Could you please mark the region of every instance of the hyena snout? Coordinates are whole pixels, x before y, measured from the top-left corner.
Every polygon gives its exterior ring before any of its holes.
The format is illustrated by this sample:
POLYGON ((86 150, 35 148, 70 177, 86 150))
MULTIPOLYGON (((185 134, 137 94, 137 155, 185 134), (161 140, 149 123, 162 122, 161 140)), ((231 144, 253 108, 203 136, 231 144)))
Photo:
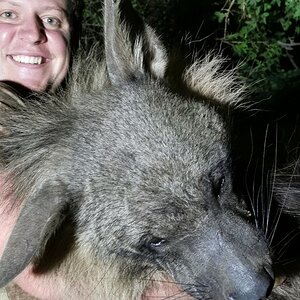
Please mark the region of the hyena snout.
POLYGON ((274 277, 273 273, 268 266, 264 266, 259 274, 255 274, 251 278, 251 272, 249 272, 249 280, 244 281, 242 277, 232 275, 231 277, 237 277, 232 279, 232 283, 234 281, 239 288, 234 291, 234 290, 230 293, 226 299, 231 300, 249 300, 254 299, 252 300, 264 299, 269 296, 273 287, 274 283, 274 277))
MULTIPOLYGON (((195 299, 213 299, 236 300, 256 300, 265 299, 270 293, 273 287, 274 279, 273 272, 270 266, 267 247, 263 241, 255 248, 249 248, 249 244, 245 244, 240 240, 240 247, 236 247, 237 240, 232 238, 233 231, 228 234, 220 234, 212 229, 204 239, 202 235, 190 235, 180 241, 174 248, 173 257, 180 257, 180 262, 176 261, 176 266, 172 272, 176 277, 176 281, 181 283, 182 288, 195 299)), ((243 231, 245 241, 248 235, 252 231, 243 231)), ((251 240, 251 235, 248 240, 251 240)))

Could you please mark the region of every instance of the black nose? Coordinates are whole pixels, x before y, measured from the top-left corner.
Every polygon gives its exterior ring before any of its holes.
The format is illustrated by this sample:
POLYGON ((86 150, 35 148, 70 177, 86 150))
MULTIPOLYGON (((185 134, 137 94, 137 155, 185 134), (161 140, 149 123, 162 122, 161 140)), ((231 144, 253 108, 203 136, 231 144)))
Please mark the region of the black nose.
POLYGON ((228 295, 227 300, 260 300, 264 299, 269 296, 272 290, 274 283, 274 277, 273 272, 270 267, 264 267, 261 273, 254 276, 252 276, 252 280, 248 283, 244 284, 245 288, 241 289, 236 288, 238 289, 228 295))

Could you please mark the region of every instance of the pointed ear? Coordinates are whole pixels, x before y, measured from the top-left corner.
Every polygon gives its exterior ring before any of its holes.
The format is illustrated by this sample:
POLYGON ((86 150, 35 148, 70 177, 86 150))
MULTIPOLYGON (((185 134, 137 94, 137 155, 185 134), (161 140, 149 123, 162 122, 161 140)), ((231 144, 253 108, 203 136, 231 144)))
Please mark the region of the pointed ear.
POLYGON ((36 255, 38 255, 53 231, 55 230, 61 221, 60 214, 66 203, 66 190, 63 184, 59 182, 47 182, 31 197, 27 199, 22 209, 19 217, 5 248, 4 252, 0 260, 0 288, 3 287, 13 279, 26 268, 36 255))
POLYGON ((142 77, 147 73, 156 78, 163 78, 168 62, 166 50, 152 28, 145 24, 134 10, 129 0, 104 0, 104 23, 105 45, 105 53, 108 72, 110 79, 113 84, 117 84, 125 81, 132 80, 142 77))

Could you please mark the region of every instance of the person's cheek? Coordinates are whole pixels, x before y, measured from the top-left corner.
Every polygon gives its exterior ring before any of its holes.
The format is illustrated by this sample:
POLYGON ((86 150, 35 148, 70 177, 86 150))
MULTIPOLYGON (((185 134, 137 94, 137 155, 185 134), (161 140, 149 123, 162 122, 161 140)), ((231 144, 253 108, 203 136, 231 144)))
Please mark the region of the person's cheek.
POLYGON ((0 49, 4 48, 5 46, 6 48, 8 37, 9 33, 7 32, 1 31, 0 29, 0 49))
POLYGON ((1 24, 0 22, 0 80, 6 79, 7 73, 8 75, 10 71, 8 69, 6 65, 7 61, 7 55, 9 54, 9 50, 13 45, 13 40, 12 42, 13 36, 13 29, 11 25, 5 24, 1 24))
POLYGON ((52 65, 52 84, 55 88, 60 84, 65 77, 67 73, 69 67, 70 59, 70 48, 68 35, 65 35, 59 32, 51 32, 48 36, 48 41, 50 53, 53 58, 52 65))

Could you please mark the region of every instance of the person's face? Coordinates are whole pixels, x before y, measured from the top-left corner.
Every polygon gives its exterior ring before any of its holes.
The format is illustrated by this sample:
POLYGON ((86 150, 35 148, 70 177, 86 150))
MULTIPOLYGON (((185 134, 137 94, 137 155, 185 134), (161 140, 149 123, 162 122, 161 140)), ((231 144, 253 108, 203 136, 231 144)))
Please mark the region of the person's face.
POLYGON ((49 87, 57 87, 65 77, 69 66, 70 52, 69 46, 70 38, 70 26, 67 15, 67 0, 0 0, 0 80, 11 81, 18 83, 34 91, 43 91, 49 87))

